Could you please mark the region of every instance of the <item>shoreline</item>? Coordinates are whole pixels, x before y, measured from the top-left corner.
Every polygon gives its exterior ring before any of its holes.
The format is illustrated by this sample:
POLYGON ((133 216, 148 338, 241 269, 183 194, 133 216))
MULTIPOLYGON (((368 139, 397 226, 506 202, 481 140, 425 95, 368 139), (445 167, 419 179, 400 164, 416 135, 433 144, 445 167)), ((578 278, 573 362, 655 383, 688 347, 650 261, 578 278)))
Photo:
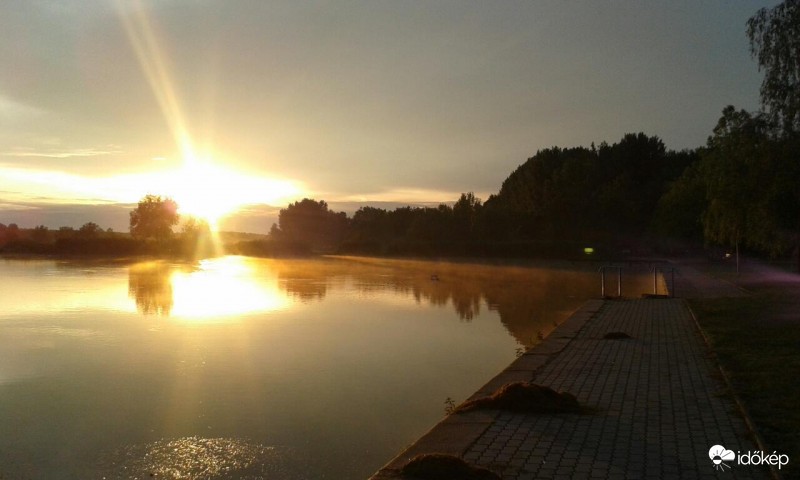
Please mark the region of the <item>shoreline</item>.
MULTIPOLYGON (((432 427, 411 445, 399 453, 371 476, 368 480, 385 480, 399 478, 396 473, 415 456, 428 453, 439 453, 461 457, 490 427, 501 412, 496 409, 486 411, 474 411, 448 415, 432 427)), ((535 372, 553 360, 575 337, 585 324, 603 307, 604 299, 592 299, 587 301, 574 312, 539 343, 527 350, 465 400, 469 401, 489 395, 505 384, 529 380, 535 372)))

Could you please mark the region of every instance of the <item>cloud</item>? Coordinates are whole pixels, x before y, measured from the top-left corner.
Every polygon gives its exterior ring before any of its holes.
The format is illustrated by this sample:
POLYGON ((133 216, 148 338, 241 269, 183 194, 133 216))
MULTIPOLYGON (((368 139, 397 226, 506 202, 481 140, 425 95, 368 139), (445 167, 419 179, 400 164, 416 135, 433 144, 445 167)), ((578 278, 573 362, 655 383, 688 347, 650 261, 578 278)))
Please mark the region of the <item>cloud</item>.
POLYGON ((0 201, 0 211, 18 211, 35 210, 38 208, 33 206, 24 204, 0 201))
POLYGON ((122 153, 121 149, 107 148, 99 149, 91 148, 82 148, 66 150, 61 149, 43 150, 39 151, 29 148, 19 148, 3 153, 3 155, 11 157, 32 157, 59 158, 63 159, 77 157, 91 157, 107 155, 114 155, 122 153))
POLYGON ((63 226, 79 227, 88 222, 94 222, 105 228, 110 227, 118 231, 126 231, 128 227, 129 213, 133 207, 125 204, 51 204, 40 203, 8 201, 0 198, 0 222, 5 224, 16 223, 22 228, 32 228, 38 225, 44 225, 53 229, 63 226))
MULTIPOLYGON (((345 203, 376 204, 385 203, 399 206, 413 204, 426 205, 442 203, 451 203, 457 201, 462 192, 428 189, 402 188, 395 188, 372 193, 343 195, 342 196, 332 195, 329 203, 345 203)), ((476 197, 484 199, 488 198, 489 192, 477 192, 476 197)), ((328 200, 322 196, 322 199, 328 200)))
POLYGON ((0 94, 0 121, 5 120, 11 120, 16 121, 22 118, 34 118, 44 114, 44 111, 35 107, 19 102, 4 95, 0 94))

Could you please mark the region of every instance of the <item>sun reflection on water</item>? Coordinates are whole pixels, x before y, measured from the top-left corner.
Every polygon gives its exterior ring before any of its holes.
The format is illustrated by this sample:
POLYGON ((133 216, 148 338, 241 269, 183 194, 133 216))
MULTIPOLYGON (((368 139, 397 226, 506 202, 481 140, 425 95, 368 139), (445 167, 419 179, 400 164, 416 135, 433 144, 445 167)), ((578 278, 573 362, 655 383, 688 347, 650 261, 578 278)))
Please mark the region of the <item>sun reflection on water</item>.
POLYGON ((167 440, 163 439, 149 444, 128 446, 118 450, 101 461, 108 473, 109 478, 137 478, 188 479, 206 478, 225 479, 241 478, 286 480, 297 477, 298 472, 291 466, 295 453, 285 447, 271 447, 232 438, 206 438, 194 436, 167 440))
POLYGON ((231 316, 279 310, 288 306, 291 301, 280 289, 276 278, 267 271, 254 269, 244 257, 229 256, 202 260, 197 266, 181 268, 157 262, 151 262, 132 266, 129 272, 129 295, 135 299, 139 312, 148 315, 162 315, 184 320, 224 320, 231 316))

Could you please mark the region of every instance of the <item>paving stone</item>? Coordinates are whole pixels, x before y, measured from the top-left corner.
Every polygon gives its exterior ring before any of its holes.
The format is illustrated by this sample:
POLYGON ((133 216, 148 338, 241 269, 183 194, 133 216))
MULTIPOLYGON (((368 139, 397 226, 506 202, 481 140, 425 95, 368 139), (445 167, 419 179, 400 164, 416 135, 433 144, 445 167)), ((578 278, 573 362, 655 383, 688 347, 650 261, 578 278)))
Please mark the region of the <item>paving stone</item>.
MULTIPOLYGON (((482 436, 503 438, 503 449, 488 462, 480 455, 482 465, 520 465, 516 460, 523 459, 527 468, 536 472, 537 478, 549 478, 571 472, 573 478, 664 478, 668 477, 692 478, 715 473, 708 457, 709 446, 719 443, 735 450, 756 449, 749 441, 733 432, 747 431, 743 421, 736 415, 733 402, 726 394, 713 362, 684 302, 678 299, 609 301, 570 339, 562 339, 546 349, 554 357, 534 370, 533 382, 575 394, 579 401, 596 409, 592 415, 544 415, 500 414, 494 421, 502 427, 485 431, 482 436), (634 338, 622 340, 604 340, 603 335, 610 331, 624 331, 634 338), (526 439, 518 444, 507 439, 518 438, 521 431, 526 439)), ((738 471, 743 478, 768 478, 762 470, 738 471)), ((468 452, 485 450, 486 441, 474 443, 468 452)), ((513 477, 505 474, 503 478, 523 478, 522 474, 513 477)))
MULTIPOLYGON (((502 474, 503 479, 562 478, 588 479, 693 478, 718 478, 708 455, 709 446, 720 444, 735 451, 756 450, 719 374, 714 357, 709 352, 683 299, 651 300, 638 299, 619 301, 591 300, 557 328, 545 341, 527 352, 473 396, 483 396, 509 381, 528 380, 576 395, 579 401, 595 410, 592 414, 539 415, 492 411, 459 420, 457 414, 440 424, 386 467, 396 468, 414 452, 447 451, 502 474), (626 332, 632 339, 608 340, 602 337, 610 331, 626 332)), ((682 267, 675 279, 679 289, 697 296, 741 296, 737 289, 682 267)), ((735 466, 725 473, 726 478, 769 478, 768 469, 735 466)))

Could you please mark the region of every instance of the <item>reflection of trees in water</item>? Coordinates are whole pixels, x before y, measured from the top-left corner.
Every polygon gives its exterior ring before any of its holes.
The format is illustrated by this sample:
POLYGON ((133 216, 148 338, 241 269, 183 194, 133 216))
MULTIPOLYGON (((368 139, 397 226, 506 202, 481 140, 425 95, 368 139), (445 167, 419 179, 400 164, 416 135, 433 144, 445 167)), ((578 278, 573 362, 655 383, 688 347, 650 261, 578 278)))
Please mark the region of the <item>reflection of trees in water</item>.
POLYGON ((135 265, 129 269, 129 283, 128 287, 129 297, 134 298, 139 312, 146 315, 169 315, 173 305, 173 292, 171 282, 171 266, 155 263, 135 265))
POLYGON ((299 278, 283 276, 279 275, 279 285, 292 297, 300 299, 302 302, 321 301, 326 295, 328 286, 325 280, 309 278, 299 278))
POLYGON ((485 302, 489 310, 497 312, 502 323, 521 344, 530 345, 537 343, 540 335, 545 335, 561 322, 596 290, 596 275, 591 272, 550 269, 457 264, 444 266, 445 271, 437 274, 439 281, 433 281, 424 277, 398 278, 395 287, 396 291, 410 291, 418 302, 425 301, 435 305, 451 305, 462 320, 470 321, 480 314, 481 305, 485 302))
POLYGON ((406 276, 399 272, 391 286, 394 292, 401 294, 409 294, 419 303, 426 302, 432 305, 443 307, 451 304, 461 320, 470 321, 480 314, 480 308, 483 297, 480 286, 459 277, 448 277, 444 279, 431 279, 429 275, 422 275, 406 276))
POLYGON ((290 294, 304 300, 323 299, 328 288, 339 282, 351 282, 356 290, 365 294, 393 291, 398 294, 411 296, 419 303, 425 302, 437 306, 451 306, 462 320, 471 321, 479 315, 484 301, 490 310, 498 313, 503 324, 521 344, 530 345, 537 343, 539 335, 545 335, 598 290, 596 266, 578 264, 563 268, 534 268, 436 262, 373 259, 357 259, 344 261, 293 261, 276 263, 281 287, 290 294))
POLYGON ((327 293, 329 280, 333 275, 335 270, 326 267, 327 262, 316 260, 292 260, 282 261, 272 261, 268 268, 276 273, 279 287, 290 296, 303 302, 320 301, 324 299, 327 293))
MULTIPOLYGON (((484 302, 490 311, 497 312, 502 323, 521 344, 533 345, 582 304, 586 299, 599 294, 599 278, 596 272, 597 265, 561 263, 549 268, 359 258, 340 260, 256 260, 255 270, 268 271, 277 276, 279 287, 288 295, 302 302, 322 301, 330 288, 347 287, 366 295, 389 291, 414 298, 418 302, 443 307, 451 306, 463 321, 471 321, 479 316, 484 302)), ((138 310, 144 314, 169 315, 173 307, 173 292, 171 282, 172 266, 152 263, 133 266, 129 271, 129 295, 136 300, 138 310)))

